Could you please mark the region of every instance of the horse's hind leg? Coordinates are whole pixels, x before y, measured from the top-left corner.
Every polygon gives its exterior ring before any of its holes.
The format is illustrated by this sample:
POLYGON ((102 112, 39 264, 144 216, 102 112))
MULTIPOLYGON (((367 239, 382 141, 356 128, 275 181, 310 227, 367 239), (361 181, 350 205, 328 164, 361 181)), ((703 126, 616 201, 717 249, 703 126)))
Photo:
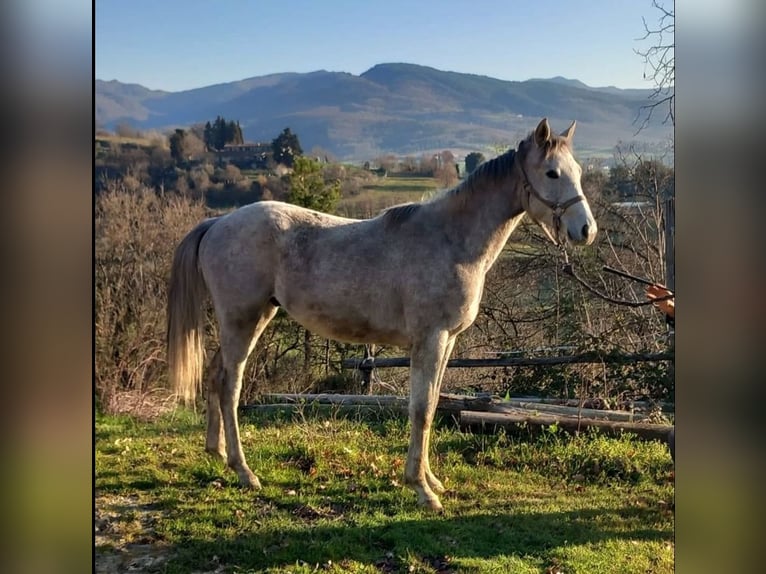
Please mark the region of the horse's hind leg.
POLYGON ((429 435, 438 398, 442 361, 452 345, 448 332, 437 332, 414 344, 411 351, 410 392, 409 414, 411 423, 411 433, 405 469, 405 482, 418 493, 418 503, 436 511, 442 510, 442 505, 432 486, 443 488, 440 482, 431 473, 428 462, 429 435))
POLYGON ((212 455, 226 461, 226 454, 225 439, 220 404, 220 397, 222 390, 225 375, 223 365, 221 351, 219 346, 210 364, 206 388, 207 390, 207 411, 206 416, 207 420, 206 451, 212 455))
POLYGON ((241 389, 243 372, 246 360, 256 342, 269 322, 275 315, 277 308, 268 303, 256 313, 251 313, 247 321, 241 316, 228 320, 221 321, 221 347, 224 376, 222 389, 219 397, 225 437, 228 466, 236 472, 241 486, 260 489, 260 482, 247 465, 241 444, 238 423, 237 410, 241 389))

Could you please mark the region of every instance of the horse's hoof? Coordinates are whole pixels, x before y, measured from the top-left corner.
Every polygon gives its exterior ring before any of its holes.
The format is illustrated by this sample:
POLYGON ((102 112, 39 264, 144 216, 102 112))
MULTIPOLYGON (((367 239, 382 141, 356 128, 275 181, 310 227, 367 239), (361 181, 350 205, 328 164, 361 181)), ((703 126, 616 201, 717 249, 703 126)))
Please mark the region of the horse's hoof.
POLYGON ((219 460, 224 461, 226 460, 227 456, 225 452, 217 449, 210 449, 206 448, 206 453, 212 457, 219 460))
POLYGON ((436 513, 443 513, 444 509, 438 497, 434 496, 427 496, 423 497, 419 500, 419 504, 429 511, 436 513))
POLYGON ((261 490, 262 487, 258 478, 252 473, 247 474, 239 476, 239 482, 241 487, 254 490, 261 490))
POLYGON ((429 474, 426 478, 428 484, 432 491, 438 494, 442 494, 446 492, 446 488, 443 485, 435 476, 429 474))

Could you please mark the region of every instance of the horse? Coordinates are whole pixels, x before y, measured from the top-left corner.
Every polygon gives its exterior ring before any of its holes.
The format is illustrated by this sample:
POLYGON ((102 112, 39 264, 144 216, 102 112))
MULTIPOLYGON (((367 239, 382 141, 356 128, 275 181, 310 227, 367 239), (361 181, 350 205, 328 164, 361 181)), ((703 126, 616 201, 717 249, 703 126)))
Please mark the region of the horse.
POLYGON ((359 220, 331 215, 276 201, 260 201, 201 222, 180 241, 174 253, 168 294, 167 353, 171 385, 180 399, 193 402, 202 380, 204 356, 203 338, 205 297, 210 296, 220 332, 219 345, 209 365, 206 419, 206 451, 225 460, 244 487, 259 489, 261 484, 246 462, 239 435, 237 409, 246 359, 279 307, 308 330, 329 339, 355 343, 392 345, 409 349, 411 359, 409 408, 410 436, 403 481, 417 493, 419 504, 435 512, 443 509, 439 496, 446 490, 429 466, 429 436, 445 369, 457 336, 474 322, 479 310, 486 275, 525 213, 540 226, 554 244, 590 245, 598 228, 581 187, 581 168, 573 156, 572 140, 576 122, 559 135, 553 134, 546 117, 517 147, 480 165, 455 187, 424 201, 394 206, 369 219, 359 220))

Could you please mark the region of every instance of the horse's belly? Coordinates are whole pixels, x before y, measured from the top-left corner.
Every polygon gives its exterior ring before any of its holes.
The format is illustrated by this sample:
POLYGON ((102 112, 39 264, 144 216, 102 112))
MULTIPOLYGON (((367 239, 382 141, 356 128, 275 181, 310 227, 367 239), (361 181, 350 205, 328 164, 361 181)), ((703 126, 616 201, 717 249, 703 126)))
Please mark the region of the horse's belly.
POLYGON ((343 342, 358 343, 371 343, 391 345, 405 347, 409 345, 408 338, 402 329, 397 329, 392 325, 377 321, 359 314, 340 313, 318 308, 286 308, 287 313, 308 330, 323 337, 343 342))

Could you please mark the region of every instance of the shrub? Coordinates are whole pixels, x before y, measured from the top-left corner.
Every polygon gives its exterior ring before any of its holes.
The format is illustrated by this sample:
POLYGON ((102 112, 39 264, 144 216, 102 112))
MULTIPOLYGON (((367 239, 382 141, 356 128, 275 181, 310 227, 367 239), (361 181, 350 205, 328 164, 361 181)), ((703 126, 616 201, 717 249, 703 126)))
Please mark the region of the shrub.
POLYGON ((97 399, 103 411, 109 411, 117 390, 145 391, 166 379, 165 346, 165 317, 166 289, 174 247, 183 236, 205 216, 202 204, 178 195, 161 196, 144 187, 131 190, 112 182, 107 190, 96 197, 95 232, 95 381, 97 399))

